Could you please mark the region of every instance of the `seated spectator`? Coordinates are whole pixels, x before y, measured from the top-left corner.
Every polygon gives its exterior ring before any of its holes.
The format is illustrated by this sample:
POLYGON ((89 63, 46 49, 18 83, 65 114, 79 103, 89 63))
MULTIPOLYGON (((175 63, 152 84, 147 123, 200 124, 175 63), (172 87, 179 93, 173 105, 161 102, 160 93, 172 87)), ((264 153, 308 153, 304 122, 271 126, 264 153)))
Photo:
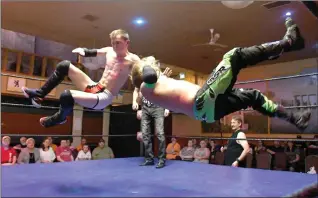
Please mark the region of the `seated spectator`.
POLYGON ((166 149, 166 159, 171 160, 175 160, 175 159, 179 160, 181 159, 179 155, 181 147, 180 149, 180 146, 178 142, 177 144, 177 141, 175 137, 172 137, 171 139, 171 143, 169 143, 166 149))
POLYGON ((57 147, 56 151, 56 155, 57 161, 62 162, 67 162, 74 161, 74 159, 72 153, 72 152, 69 146, 67 146, 67 141, 65 138, 63 141, 62 139, 59 147, 57 147))
POLYGON ((255 148, 255 152, 256 154, 265 153, 267 149, 266 148, 264 145, 264 142, 260 140, 259 139, 258 144, 255 148))
POLYGON ((193 147, 195 149, 199 148, 199 146, 197 144, 197 140, 196 139, 192 139, 193 147))
POLYGON ((202 140, 206 142, 206 146, 210 151, 211 149, 211 145, 210 147, 209 139, 205 138, 207 139, 202 140))
POLYGON ((89 150, 89 146, 86 144, 84 144, 82 148, 79 152, 77 156, 76 161, 81 160, 91 160, 92 156, 91 157, 91 152, 89 150))
POLYGON ((214 162, 215 158, 216 152, 219 152, 220 150, 220 146, 216 144, 214 140, 211 139, 209 142, 210 148, 210 161, 211 163, 214 162))
POLYGON ((76 149, 73 145, 72 147, 72 140, 70 139, 66 139, 66 144, 71 150, 75 150, 76 149))
POLYGON ((314 140, 317 140, 314 142, 309 142, 308 147, 308 155, 318 155, 318 135, 315 135, 314 138, 314 140))
POLYGON ((56 144, 53 144, 53 140, 52 137, 47 137, 45 138, 49 140, 49 146, 54 150, 52 151, 56 152, 57 146, 56 144))
POLYGON ((20 152, 18 159, 18 163, 21 164, 41 163, 40 154, 39 149, 34 147, 35 143, 35 140, 32 138, 28 138, 26 141, 27 147, 21 150, 21 154, 20 152))
POLYGON ((285 149, 282 147, 279 141, 275 140, 274 143, 274 145, 269 147, 268 146, 267 152, 271 154, 272 156, 271 164, 272 168, 276 168, 274 167, 275 163, 275 154, 280 152, 284 152, 285 149))
POLYGON ((92 157, 95 160, 105 159, 109 159, 114 158, 114 156, 113 152, 111 148, 105 145, 105 140, 103 139, 102 138, 99 142, 98 147, 97 147, 93 150, 92 157))
POLYGON ((253 145, 249 143, 249 152, 248 153, 253 155, 254 152, 252 151, 254 150, 253 145))
POLYGON ((5 136, 2 138, 1 153, 1 165, 9 166, 11 165, 15 165, 17 160, 17 154, 15 150, 11 147, 10 146, 11 138, 9 136, 5 136))
POLYGON ((25 137, 21 137, 20 140, 20 144, 17 145, 13 147, 17 152, 18 154, 22 151, 20 150, 27 147, 26 145, 26 142, 27 138, 25 137))
POLYGON ((76 147, 76 148, 78 152, 83 149, 83 146, 86 145, 87 142, 85 138, 82 138, 81 140, 81 144, 76 147))
POLYGON ((195 158, 194 162, 207 163, 207 164, 209 163, 210 151, 207 147, 207 145, 205 141, 203 139, 200 143, 201 148, 196 149, 194 154, 194 158, 195 158))
POLYGON ((40 152, 40 158, 42 163, 50 163, 54 162, 54 161, 56 157, 54 152, 52 148, 52 147, 49 146, 50 142, 50 140, 49 139, 45 139, 42 144, 40 150, 39 148, 40 152))
POLYGON ((288 141, 287 144, 288 145, 286 149, 285 150, 286 154, 287 152, 288 158, 288 167, 290 171, 296 171, 298 163, 300 159, 300 154, 299 150, 295 145, 294 147, 294 143, 292 141, 288 141))
MULTIPOLYGON (((305 142, 303 141, 297 141, 293 144, 300 149, 303 149, 305 152, 306 153, 307 146, 305 142)), ((302 138, 302 136, 301 135, 297 135, 297 139, 301 140, 302 138)))
POLYGON ((77 156, 78 154, 78 153, 77 149, 73 146, 72 145, 72 139, 68 138, 69 139, 66 139, 67 146, 69 147, 72 153, 73 157, 74 160, 77 156))
POLYGON ((274 142, 274 146, 268 147, 267 152, 268 152, 273 155, 275 155, 276 152, 284 152, 285 149, 281 146, 279 141, 275 140, 274 142))
POLYGON ((188 145, 186 147, 182 148, 182 150, 180 152, 180 156, 183 161, 192 161, 194 160, 194 156, 195 148, 194 150, 192 141, 194 140, 188 140, 188 145))

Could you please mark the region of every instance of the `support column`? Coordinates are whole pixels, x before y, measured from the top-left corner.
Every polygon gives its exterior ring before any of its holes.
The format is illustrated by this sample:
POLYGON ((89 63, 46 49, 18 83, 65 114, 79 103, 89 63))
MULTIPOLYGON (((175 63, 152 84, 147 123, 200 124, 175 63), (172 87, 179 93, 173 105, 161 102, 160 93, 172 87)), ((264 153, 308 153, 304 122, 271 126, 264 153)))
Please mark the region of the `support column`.
POLYGON ((108 107, 109 108, 105 108, 103 112, 103 131, 102 135, 104 136, 107 135, 107 137, 103 137, 103 138, 107 144, 108 145, 109 145, 108 143, 109 139, 108 137, 109 133, 109 129, 110 115, 109 110, 110 112, 110 108, 108 107))
MULTIPOLYGON (((83 113, 83 107, 78 105, 74 105, 73 112, 73 120, 72 135, 78 135, 76 136, 82 135, 82 131, 83 113)), ((73 143, 72 145, 76 147, 77 146, 81 143, 81 137, 73 137, 73 143)))

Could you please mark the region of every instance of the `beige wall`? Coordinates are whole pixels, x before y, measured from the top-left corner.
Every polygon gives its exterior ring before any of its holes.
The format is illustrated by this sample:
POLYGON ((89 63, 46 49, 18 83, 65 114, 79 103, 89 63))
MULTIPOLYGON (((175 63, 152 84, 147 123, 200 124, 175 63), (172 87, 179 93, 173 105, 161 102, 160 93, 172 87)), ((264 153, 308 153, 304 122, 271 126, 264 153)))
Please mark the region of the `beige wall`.
MULTIPOLYGON (((317 63, 318 59, 308 59, 296 61, 277 64, 249 68, 242 70, 239 76, 239 81, 248 80, 269 78, 277 76, 286 76, 299 74, 303 69, 308 68, 317 68, 317 63)), ((182 115, 173 115, 172 128, 172 135, 189 136, 209 136, 220 137, 220 133, 216 134, 217 133, 202 133, 201 127, 201 123, 186 116, 182 115)), ((296 138, 296 134, 247 134, 248 137, 260 137, 283 138, 296 138)), ((313 135, 300 134, 304 138, 312 138, 313 135)), ((229 137, 230 133, 222 135, 225 137, 229 137)))

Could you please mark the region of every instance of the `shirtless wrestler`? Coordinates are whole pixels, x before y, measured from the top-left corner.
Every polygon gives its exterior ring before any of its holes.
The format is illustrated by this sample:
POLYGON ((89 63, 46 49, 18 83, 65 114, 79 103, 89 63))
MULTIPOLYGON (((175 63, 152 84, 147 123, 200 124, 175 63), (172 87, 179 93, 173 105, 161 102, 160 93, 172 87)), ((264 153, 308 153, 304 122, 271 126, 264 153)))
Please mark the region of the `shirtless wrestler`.
POLYGON ((112 47, 106 47, 99 49, 76 48, 72 52, 85 57, 94 57, 98 55, 106 56, 106 63, 104 72, 99 82, 97 83, 91 80, 88 76, 69 61, 65 60, 57 64, 56 69, 41 88, 37 89, 30 89, 25 87, 21 87, 25 96, 30 99, 33 105, 40 107, 41 102, 46 95, 53 89, 61 83, 66 76, 70 78, 72 82, 79 90, 65 90, 60 96, 60 107, 58 112, 51 116, 40 118, 40 124, 45 127, 51 127, 56 125, 65 123, 67 119, 66 118, 72 111, 75 103, 87 108, 96 109, 103 109, 112 103, 113 97, 117 95, 120 90, 127 80, 133 65, 135 62, 140 60, 138 56, 128 51, 129 42, 130 42, 128 33, 124 30, 118 29, 110 33, 111 43, 112 47))
POLYGON ((135 64, 132 70, 132 79, 133 83, 136 87, 140 87, 141 92, 149 101, 169 110, 185 114, 193 118, 211 123, 233 112, 251 107, 263 114, 272 117, 276 117, 285 120, 298 127, 298 129, 303 130, 307 127, 311 115, 310 111, 301 112, 298 109, 292 112, 286 111, 286 109, 270 100, 258 90, 252 89, 241 89, 233 88, 240 70, 250 65, 254 65, 265 60, 277 59, 283 52, 297 51, 303 49, 305 45, 299 29, 291 18, 286 18, 285 25, 287 30, 285 35, 282 40, 251 47, 241 48, 235 48, 226 53, 220 63, 213 71, 204 85, 201 87, 186 81, 172 79, 160 74, 160 70, 156 67, 157 62, 153 61, 149 64, 149 58, 143 59, 135 64))

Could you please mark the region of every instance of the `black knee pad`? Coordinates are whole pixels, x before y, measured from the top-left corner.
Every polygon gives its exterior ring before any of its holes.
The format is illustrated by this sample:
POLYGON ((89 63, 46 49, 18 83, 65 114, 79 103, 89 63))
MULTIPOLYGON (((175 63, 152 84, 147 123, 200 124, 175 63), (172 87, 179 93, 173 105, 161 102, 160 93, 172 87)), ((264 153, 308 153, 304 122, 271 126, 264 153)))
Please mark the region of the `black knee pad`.
POLYGON ((64 61, 59 62, 56 67, 56 70, 60 75, 67 76, 68 74, 69 69, 71 62, 67 60, 62 60, 64 61))
POLYGON ((62 108, 73 108, 74 104, 74 99, 70 91, 71 90, 65 90, 60 96, 60 103, 62 108))
POLYGON ((158 78, 157 75, 156 70, 150 66, 145 66, 143 69, 143 81, 148 84, 152 84, 156 83, 158 78))

